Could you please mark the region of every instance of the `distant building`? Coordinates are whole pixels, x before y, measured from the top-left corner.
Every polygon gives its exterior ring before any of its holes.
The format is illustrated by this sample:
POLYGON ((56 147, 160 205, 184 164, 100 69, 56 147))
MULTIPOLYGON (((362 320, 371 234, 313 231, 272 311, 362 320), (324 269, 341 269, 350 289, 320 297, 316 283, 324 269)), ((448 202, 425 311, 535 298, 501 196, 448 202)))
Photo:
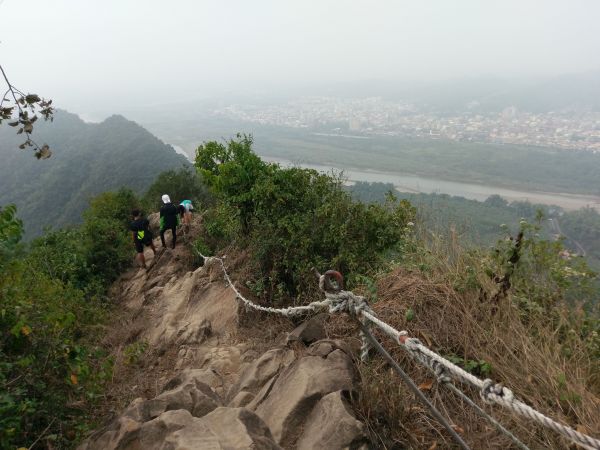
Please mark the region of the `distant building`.
POLYGON ((362 124, 360 120, 356 118, 350 118, 349 121, 348 127, 350 131, 360 131, 361 129, 362 124))

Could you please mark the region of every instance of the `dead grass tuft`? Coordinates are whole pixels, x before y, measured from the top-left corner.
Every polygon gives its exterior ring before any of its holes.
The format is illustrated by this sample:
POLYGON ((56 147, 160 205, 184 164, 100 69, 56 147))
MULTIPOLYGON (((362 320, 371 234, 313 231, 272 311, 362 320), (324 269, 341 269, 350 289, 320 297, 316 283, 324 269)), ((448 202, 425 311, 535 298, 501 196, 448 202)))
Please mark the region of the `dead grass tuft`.
MULTIPOLYGON (((448 272, 426 275, 398 268, 378 281, 377 301, 372 306, 378 316, 398 329, 405 330, 442 355, 475 362, 474 372, 482 378, 489 377, 510 387, 517 397, 556 420, 598 436, 600 432, 600 391, 595 374, 595 362, 586 359, 582 341, 569 343, 576 349, 569 357, 563 353, 555 327, 543 317, 531 318, 525 325, 517 308, 507 299, 496 309, 480 302, 477 292, 457 293, 448 281, 448 272), (492 367, 489 374, 483 370, 485 362, 492 367)), ((356 406, 381 448, 448 448, 453 446, 451 439, 429 415, 383 360, 375 354, 369 363, 359 366, 362 377, 362 388, 356 406)), ((424 368, 414 364, 404 351, 381 333, 375 333, 385 346, 473 448, 511 448, 512 442, 495 431, 490 424, 475 414, 471 408, 435 382, 433 376, 424 368)), ((458 385, 472 398, 532 448, 567 448, 569 442, 530 421, 515 416, 499 407, 482 404, 477 392, 466 386, 458 385)), ((344 324, 347 318, 340 317, 330 321, 331 332, 339 336, 357 334, 353 326, 344 324)))

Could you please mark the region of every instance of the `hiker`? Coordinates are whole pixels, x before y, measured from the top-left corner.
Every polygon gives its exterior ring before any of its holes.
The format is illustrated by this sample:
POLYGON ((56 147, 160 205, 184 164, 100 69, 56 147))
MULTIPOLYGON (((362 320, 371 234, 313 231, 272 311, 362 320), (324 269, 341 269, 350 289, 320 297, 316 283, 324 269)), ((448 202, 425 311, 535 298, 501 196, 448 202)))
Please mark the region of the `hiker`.
POLYGON ((179 205, 179 209, 180 213, 183 223, 188 229, 191 224, 192 218, 192 212, 190 212, 194 209, 191 200, 183 200, 179 205))
POLYGON ((130 224, 130 230, 132 231, 132 235, 135 247, 137 253, 136 258, 144 269, 147 269, 144 253, 144 246, 150 246, 155 256, 156 254, 156 249, 153 243, 153 238, 152 233, 149 229, 149 222, 147 218, 142 217, 141 211, 135 208, 132 212, 133 221, 130 224))
POLYGON ((177 234, 176 229, 180 222, 178 209, 171 201, 169 196, 166 194, 162 196, 163 205, 160 210, 160 237, 163 248, 166 248, 166 245, 164 235, 166 231, 170 229, 172 233, 172 248, 174 249, 176 245, 177 234))

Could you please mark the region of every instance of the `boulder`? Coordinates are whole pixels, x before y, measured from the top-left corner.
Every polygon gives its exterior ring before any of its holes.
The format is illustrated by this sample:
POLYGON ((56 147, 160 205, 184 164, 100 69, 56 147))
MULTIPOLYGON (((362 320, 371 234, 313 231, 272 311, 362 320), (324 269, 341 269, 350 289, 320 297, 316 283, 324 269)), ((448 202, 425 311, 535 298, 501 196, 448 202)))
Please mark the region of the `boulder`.
POLYGON ((187 323, 180 328, 177 334, 177 339, 176 341, 178 345, 198 345, 204 342, 212 333, 212 329, 211 322, 205 319, 204 319, 197 323, 191 322, 187 323))
POLYGON ((182 372, 177 376, 170 380, 165 386, 161 394, 150 400, 144 400, 140 398, 133 401, 124 412, 123 416, 128 417, 138 422, 145 422, 153 419, 166 411, 175 410, 186 410, 196 417, 201 417, 221 405, 221 400, 208 385, 201 381, 199 375, 198 371, 190 370, 182 372))
POLYGON ((325 449, 332 450, 354 449, 367 442, 364 424, 357 420, 350 411, 340 390, 324 396, 317 404, 308 417, 296 447, 299 450, 325 449))
POLYGON ((318 355, 309 355, 297 360, 282 371, 267 392, 257 395, 257 399, 249 405, 249 409, 254 407, 256 412, 265 422, 269 427, 275 439, 281 446, 288 447, 293 444, 294 432, 300 428, 306 418, 321 398, 330 393, 341 390, 351 391, 354 387, 355 377, 351 356, 339 347, 334 347, 336 341, 328 341, 327 346, 330 350, 327 354, 323 350, 325 346, 314 344, 321 350, 318 355))
POLYGON ((256 414, 244 408, 229 408, 221 407, 200 419, 196 419, 189 425, 167 436, 160 450, 192 449, 239 450, 245 449, 278 450, 281 449, 275 442, 267 426, 256 414))
POLYGON ((135 448, 133 444, 137 441, 142 424, 128 417, 119 417, 103 428, 94 433, 91 437, 78 446, 76 450, 127 450, 135 448))
POLYGON ((187 410, 175 410, 171 411, 166 411, 154 419, 143 424, 140 430, 136 444, 139 443, 137 448, 145 450, 157 450, 161 449, 166 438, 175 432, 193 423, 194 418, 187 410))
POLYGON ((160 216, 159 212, 156 212, 151 214, 147 217, 149 222, 149 228, 155 237, 159 236, 160 232, 160 216))
POLYGON ((302 323, 287 335, 286 343, 295 342, 301 342, 308 345, 320 340, 327 338, 324 322, 327 317, 327 314, 319 314, 302 323))
POLYGON ((241 391, 247 391, 251 393, 256 394, 265 384, 269 380, 283 369, 291 364, 295 359, 294 352, 290 349, 281 347, 272 349, 266 352, 247 367, 242 373, 238 381, 229 391, 228 398, 233 398, 241 391))

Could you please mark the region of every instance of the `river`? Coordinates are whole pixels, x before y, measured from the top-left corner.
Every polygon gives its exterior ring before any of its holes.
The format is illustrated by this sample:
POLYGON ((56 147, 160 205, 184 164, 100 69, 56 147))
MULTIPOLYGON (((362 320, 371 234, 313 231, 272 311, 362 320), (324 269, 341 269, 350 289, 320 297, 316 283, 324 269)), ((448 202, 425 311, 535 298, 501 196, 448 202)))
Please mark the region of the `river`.
POLYGON ((356 181, 391 183, 401 192, 427 193, 440 193, 482 201, 495 194, 499 195, 508 201, 528 201, 533 203, 559 206, 566 210, 576 210, 587 206, 592 207, 600 211, 600 197, 591 195, 581 195, 575 194, 512 190, 507 188, 426 178, 418 176, 391 172, 383 172, 368 170, 334 167, 319 164, 297 163, 284 159, 260 156, 263 160, 278 163, 283 166, 297 166, 314 169, 320 172, 342 171, 349 182, 358 182, 356 181))

